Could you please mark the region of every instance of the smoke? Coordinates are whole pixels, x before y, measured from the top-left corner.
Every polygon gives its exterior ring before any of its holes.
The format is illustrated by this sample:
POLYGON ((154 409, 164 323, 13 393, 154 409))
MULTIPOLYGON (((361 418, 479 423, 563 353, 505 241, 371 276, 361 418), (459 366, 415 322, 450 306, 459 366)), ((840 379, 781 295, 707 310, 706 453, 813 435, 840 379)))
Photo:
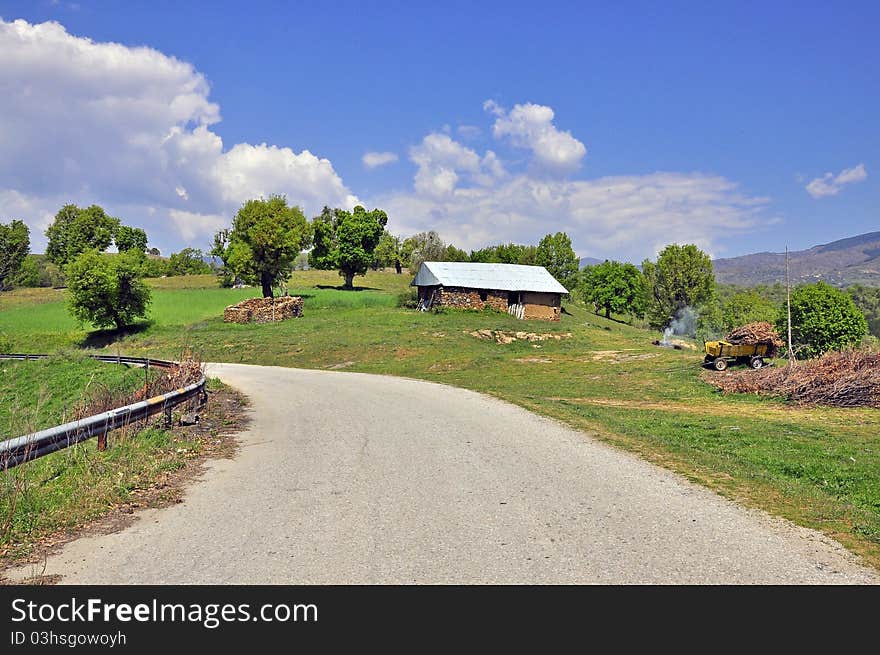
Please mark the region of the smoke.
POLYGON ((698 314, 693 308, 687 306, 678 310, 669 325, 665 328, 663 338, 660 343, 666 346, 672 346, 672 337, 677 336, 683 336, 693 338, 696 333, 698 314))

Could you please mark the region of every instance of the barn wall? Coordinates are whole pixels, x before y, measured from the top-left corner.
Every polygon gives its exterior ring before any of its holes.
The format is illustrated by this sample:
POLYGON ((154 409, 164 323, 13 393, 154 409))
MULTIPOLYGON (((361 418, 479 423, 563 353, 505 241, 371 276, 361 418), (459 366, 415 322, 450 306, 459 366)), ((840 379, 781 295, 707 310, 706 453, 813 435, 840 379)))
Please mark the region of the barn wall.
POLYGON ((522 295, 522 301, 525 306, 524 315, 524 319, 535 319, 556 321, 560 320, 561 306, 561 298, 560 294, 548 293, 524 292, 522 295))
POLYGON ((508 305, 508 293, 504 291, 483 290, 457 287, 440 287, 436 302, 440 305, 456 308, 480 310, 487 306, 499 311, 506 312, 508 305), (485 295, 485 301, 479 296, 482 291, 485 295))

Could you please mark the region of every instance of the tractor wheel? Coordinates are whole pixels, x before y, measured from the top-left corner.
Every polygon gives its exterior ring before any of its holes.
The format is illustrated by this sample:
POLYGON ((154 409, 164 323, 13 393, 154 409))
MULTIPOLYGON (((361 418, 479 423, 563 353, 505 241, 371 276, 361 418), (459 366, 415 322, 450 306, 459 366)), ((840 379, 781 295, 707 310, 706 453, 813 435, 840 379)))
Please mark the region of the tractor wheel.
POLYGON ((762 357, 753 357, 750 361, 751 368, 756 370, 762 368, 764 363, 762 357))
POLYGON ((718 371, 723 371, 727 369, 728 365, 727 361, 723 357, 719 357, 714 360, 714 368, 718 371))

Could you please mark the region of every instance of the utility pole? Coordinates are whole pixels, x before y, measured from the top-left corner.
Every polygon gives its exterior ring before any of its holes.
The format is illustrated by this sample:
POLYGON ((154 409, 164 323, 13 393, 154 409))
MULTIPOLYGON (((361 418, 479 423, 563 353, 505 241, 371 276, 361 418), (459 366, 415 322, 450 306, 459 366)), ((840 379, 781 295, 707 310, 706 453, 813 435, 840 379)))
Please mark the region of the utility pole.
POLYGON ((786 283, 787 305, 787 338, 788 360, 788 366, 792 366, 794 362, 794 354, 792 344, 791 308, 790 289, 790 278, 789 255, 788 245, 786 245, 786 255, 785 259, 786 265, 786 283))

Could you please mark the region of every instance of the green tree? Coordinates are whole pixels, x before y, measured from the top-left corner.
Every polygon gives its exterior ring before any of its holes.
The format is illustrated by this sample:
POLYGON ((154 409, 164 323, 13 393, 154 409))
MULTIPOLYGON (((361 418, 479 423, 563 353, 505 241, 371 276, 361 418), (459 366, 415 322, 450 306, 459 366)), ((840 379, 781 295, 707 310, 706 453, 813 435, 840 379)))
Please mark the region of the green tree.
POLYGON ((394 266, 397 274, 402 273, 402 269, 406 262, 405 252, 404 254, 402 239, 386 231, 384 231, 374 252, 374 257, 379 266, 385 267, 394 266))
POLYGON ((488 263, 505 263, 527 265, 535 265, 536 261, 537 249, 535 246, 508 243, 487 247, 479 250, 471 251, 469 261, 488 263))
POLYGON ((149 289, 142 281, 142 254, 132 251, 124 252, 112 257, 100 253, 96 250, 88 250, 75 258, 65 269, 68 288, 68 304, 71 314, 81 322, 88 322, 99 328, 113 327, 120 329, 133 323, 136 318, 146 317, 151 298, 149 289))
POLYGON ((18 275, 30 249, 29 229, 21 220, 13 220, 8 224, 0 224, 0 291, 10 288, 14 279, 18 275))
POLYGON ((32 255, 28 255, 22 261, 21 265, 12 278, 12 285, 16 287, 31 287, 50 286, 41 284, 41 270, 36 256, 32 255))
POLYGON ((846 290, 848 294, 852 297, 855 304, 862 312, 865 315, 870 333, 876 337, 880 337, 880 287, 869 287, 862 285, 853 285, 846 290))
POLYGON ((201 250, 192 248, 186 248, 177 253, 172 253, 169 258, 168 263, 168 275, 176 276, 208 274, 212 272, 211 266, 203 260, 204 254, 201 250))
POLYGON ((779 306, 756 290, 746 289, 735 293, 722 301, 721 306, 723 325, 724 330, 728 332, 735 328, 749 323, 761 321, 775 323, 779 316, 779 306))
POLYGON ((111 217, 100 206, 95 205, 82 209, 71 203, 61 208, 45 233, 48 238, 46 254, 50 261, 62 267, 86 250, 93 249, 103 252, 110 246, 119 227, 119 219, 111 217))
POLYGON ((224 263, 221 276, 236 277, 251 284, 261 284, 263 297, 273 297, 273 287, 288 278, 292 271, 295 258, 309 244, 310 236, 309 223, 298 206, 288 206, 285 197, 275 195, 267 199, 249 200, 238 210, 231 230, 222 230, 215 235, 215 242, 211 254, 219 257, 224 263))
POLYGON ((579 290, 583 298, 594 305, 597 314, 604 310, 605 317, 610 319, 612 312, 619 314, 641 315, 644 299, 642 273, 633 264, 606 260, 605 262, 584 269, 580 274, 579 290))
POLYGON ((446 248, 443 255, 443 261, 456 262, 466 262, 470 261, 469 254, 465 251, 451 244, 449 244, 446 248))
POLYGON ((374 261, 375 251, 382 237, 387 220, 387 215, 384 211, 377 209, 367 212, 363 206, 356 206, 352 212, 325 207, 321 214, 313 220, 314 245, 309 260, 310 265, 317 269, 328 270, 336 269, 344 279, 344 288, 352 289, 354 275, 364 275, 374 261))
POLYGON ((143 254, 146 251, 148 238, 146 232, 140 228, 136 228, 125 225, 120 225, 116 230, 114 240, 116 246, 119 252, 130 251, 135 251, 143 254))
MULTIPOLYGON (((840 350, 860 343, 867 334, 868 328, 865 317, 848 294, 823 282, 801 286, 791 292, 791 310, 792 342, 796 355, 810 357, 817 357, 831 350, 840 350)), ((785 311, 781 311, 777 326, 780 334, 787 334, 788 325, 785 311)))
POLYGON ((575 284, 579 269, 579 260, 572 248, 571 241, 566 232, 559 232, 544 236, 539 243, 535 255, 535 263, 543 267, 566 288, 571 289, 575 284))
POLYGON ((711 258, 692 244, 683 245, 670 244, 659 254, 656 264, 648 260, 643 261, 642 270, 644 276, 648 317, 649 324, 656 329, 661 329, 668 325, 675 315, 686 307, 695 308, 713 298, 715 286, 714 273, 711 258))

